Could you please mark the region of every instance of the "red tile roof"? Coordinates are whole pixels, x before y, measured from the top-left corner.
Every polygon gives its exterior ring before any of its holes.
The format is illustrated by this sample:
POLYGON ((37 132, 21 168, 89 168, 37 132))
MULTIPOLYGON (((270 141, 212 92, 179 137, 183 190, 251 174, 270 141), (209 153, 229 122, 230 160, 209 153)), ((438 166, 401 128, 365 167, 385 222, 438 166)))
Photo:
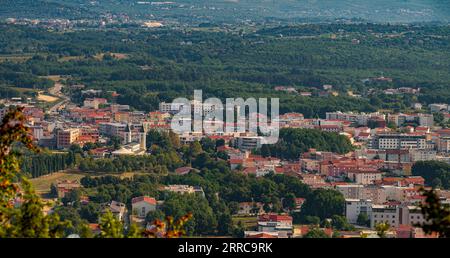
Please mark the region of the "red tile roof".
POLYGON ((155 198, 150 197, 146 196, 142 196, 138 197, 132 198, 132 204, 133 204, 144 201, 145 202, 149 203, 153 205, 157 205, 155 204, 157 203, 155 198))
POLYGON ((246 238, 277 238, 277 237, 270 234, 264 233, 258 233, 260 234, 251 235, 246 238))

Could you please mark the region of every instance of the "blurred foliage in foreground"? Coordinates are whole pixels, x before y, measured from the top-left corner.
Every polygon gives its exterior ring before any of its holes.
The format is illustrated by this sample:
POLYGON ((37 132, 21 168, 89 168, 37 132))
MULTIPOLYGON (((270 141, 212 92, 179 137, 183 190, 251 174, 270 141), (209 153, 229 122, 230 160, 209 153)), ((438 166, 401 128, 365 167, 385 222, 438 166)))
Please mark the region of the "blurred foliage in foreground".
MULTIPOLYGON (((13 145, 17 143, 21 144, 31 151, 38 152, 38 148, 32 144, 32 140, 25 125, 25 118, 22 112, 22 108, 13 108, 5 116, 0 127, 0 238, 56 238, 65 237, 66 229, 72 227, 71 221, 61 221, 59 216, 54 213, 47 215, 43 212, 45 204, 34 191, 30 183, 20 172, 20 152, 13 149, 13 145), (19 203, 20 207, 15 207, 15 203, 19 203)), ((185 235, 184 225, 192 216, 191 212, 176 221, 171 217, 166 217, 166 223, 158 220, 154 222, 154 231, 144 231, 132 223, 126 231, 123 224, 111 212, 107 212, 100 217, 100 233, 96 237, 105 238, 136 238, 144 236, 153 237, 163 237, 167 238, 180 237, 185 235)), ((83 229, 80 237, 90 238, 94 235, 87 224, 81 226, 83 229)))

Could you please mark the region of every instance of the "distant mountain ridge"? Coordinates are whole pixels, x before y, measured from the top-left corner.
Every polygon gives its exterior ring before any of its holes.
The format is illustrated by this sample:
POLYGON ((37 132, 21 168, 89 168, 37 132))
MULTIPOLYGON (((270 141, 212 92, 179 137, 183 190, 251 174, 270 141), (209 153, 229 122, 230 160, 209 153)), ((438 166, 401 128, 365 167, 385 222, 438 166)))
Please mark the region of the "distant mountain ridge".
POLYGON ((87 9, 81 7, 73 6, 66 4, 62 1, 32 0, 0 0, 0 18, 32 18, 30 19, 38 18, 64 18, 68 19, 73 18, 83 18, 92 17, 97 14, 92 12, 87 9))
POLYGON ((1 0, 0 17, 41 18, 70 18, 89 17, 108 12, 129 14, 130 16, 141 17, 169 18, 174 19, 181 18, 197 20, 203 19, 213 22, 231 22, 239 20, 263 20, 268 18, 285 19, 311 18, 318 19, 357 18, 377 22, 450 22, 450 0, 444 0, 173 0, 169 2, 138 0, 1 0))

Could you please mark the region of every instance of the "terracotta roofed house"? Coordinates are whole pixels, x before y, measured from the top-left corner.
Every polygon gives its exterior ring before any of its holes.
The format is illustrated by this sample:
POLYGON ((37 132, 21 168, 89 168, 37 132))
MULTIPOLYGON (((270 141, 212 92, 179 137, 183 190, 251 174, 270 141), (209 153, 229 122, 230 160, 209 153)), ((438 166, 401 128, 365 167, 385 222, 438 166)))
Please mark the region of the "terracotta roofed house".
POLYGON ((132 208, 133 214, 135 214, 139 217, 143 218, 144 216, 145 218, 149 211, 155 211, 156 209, 157 203, 156 199, 151 197, 145 196, 139 196, 141 197, 136 197, 132 199, 132 208))

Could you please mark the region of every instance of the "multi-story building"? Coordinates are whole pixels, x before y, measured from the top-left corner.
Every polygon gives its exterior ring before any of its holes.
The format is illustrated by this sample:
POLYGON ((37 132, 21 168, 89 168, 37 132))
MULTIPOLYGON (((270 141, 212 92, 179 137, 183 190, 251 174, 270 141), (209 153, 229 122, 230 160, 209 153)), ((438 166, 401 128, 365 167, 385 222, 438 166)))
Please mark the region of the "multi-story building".
POLYGON ((443 136, 438 139, 437 142, 436 147, 437 145, 437 150, 440 152, 450 152, 450 137, 448 136, 443 136))
POLYGON ((265 215, 260 215, 258 218, 258 231, 261 232, 283 232, 287 234, 288 236, 293 234, 293 218, 290 216, 286 215, 268 214, 263 214, 265 215))
POLYGON ((437 103, 428 105, 429 108, 432 113, 434 113, 444 111, 448 111, 449 106, 446 104, 435 104, 437 103))
POLYGON ((347 184, 343 185, 338 185, 336 186, 336 190, 342 193, 343 196, 347 199, 357 199, 359 200, 361 198, 363 189, 364 187, 363 185, 353 184, 347 184))
POLYGON ((76 128, 69 128, 71 129, 57 130, 56 139, 57 137, 57 148, 66 148, 70 147, 73 143, 75 143, 78 138, 80 135, 80 129, 76 128))
POLYGON ((396 133, 392 134, 379 134, 374 136, 371 142, 369 147, 373 149, 382 149, 386 150, 391 149, 426 149, 430 148, 430 144, 428 143, 426 135, 420 134, 405 134, 396 133))
POLYGON ((387 223, 392 227, 398 227, 400 223, 399 222, 398 206, 396 205, 372 205, 371 227, 374 228, 377 224, 382 223, 387 223))
POLYGON ((385 116, 382 114, 377 112, 368 114, 364 113, 358 113, 348 112, 344 113, 339 111, 337 112, 327 112, 326 115, 326 119, 329 120, 341 120, 348 121, 356 125, 364 125, 364 126, 368 125, 368 121, 371 120, 385 120, 385 116))
POLYGON ((393 123, 398 126, 401 126, 407 123, 416 123, 417 125, 431 127, 434 125, 434 118, 432 114, 424 114, 420 113, 416 114, 405 114, 399 113, 401 114, 389 114, 388 117, 388 121, 393 123))
POLYGON ((336 188, 337 191, 341 192, 346 199, 369 199, 374 204, 380 204, 385 203, 387 199, 385 189, 377 185, 367 185, 351 184, 346 185, 337 185, 336 188))
POLYGON ((245 151, 246 150, 251 150, 259 148, 262 146, 262 137, 258 136, 243 136, 239 137, 236 137, 234 140, 234 145, 241 150, 245 151))
POLYGON ((373 184, 374 182, 382 179, 382 174, 384 174, 380 171, 366 171, 354 170, 356 171, 351 171, 347 173, 348 178, 349 178, 354 182, 358 184, 366 185, 373 184))
POLYGON ((366 214, 369 219, 372 215, 372 201, 369 199, 346 199, 346 207, 345 211, 346 217, 349 223, 356 224, 359 216, 361 214, 366 214))
POLYGON ((167 186, 166 186, 162 189, 165 191, 173 192, 183 194, 199 194, 203 196, 204 196, 204 192, 202 187, 198 186, 180 185, 169 185, 167 186))
POLYGON ((100 134, 111 137, 112 136, 122 137, 125 131, 125 129, 127 126, 127 124, 123 123, 100 123, 99 126, 99 130, 100 134))
MULTIPOLYGON (((199 101, 193 100, 189 102, 191 113, 195 113, 200 114, 198 113, 203 113, 203 115, 206 115, 217 110, 223 109, 224 107, 220 105, 220 106, 210 103, 203 103, 199 101)), ((175 114, 179 112, 185 107, 186 103, 179 103, 175 102, 171 103, 161 102, 159 105, 159 111, 164 113, 175 114)))
POLYGON ((411 156, 411 160, 412 162, 423 161, 432 160, 436 160, 436 151, 434 150, 424 149, 426 150, 418 149, 412 149, 410 150, 409 151, 411 156))
POLYGON ((84 107, 89 108, 98 109, 100 104, 107 104, 107 100, 103 98, 88 98, 84 100, 83 105, 84 107))
POLYGON ((376 205, 372 205, 371 227, 373 228, 379 223, 388 223, 392 227, 398 227, 401 225, 409 225, 414 226, 418 224, 422 224, 426 222, 426 221, 418 206, 414 206, 397 203, 392 203, 390 204, 376 205))

